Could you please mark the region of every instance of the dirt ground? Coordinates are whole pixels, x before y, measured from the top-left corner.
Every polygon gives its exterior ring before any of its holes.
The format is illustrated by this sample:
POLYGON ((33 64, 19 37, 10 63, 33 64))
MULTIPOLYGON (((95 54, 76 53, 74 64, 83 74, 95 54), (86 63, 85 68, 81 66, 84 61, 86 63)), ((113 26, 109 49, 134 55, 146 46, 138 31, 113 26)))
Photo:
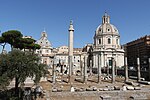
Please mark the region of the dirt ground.
MULTIPOLYGON (((136 90, 131 91, 127 90, 126 92, 119 92, 119 91, 115 93, 108 91, 89 91, 75 92, 71 93, 70 90, 71 86, 77 88, 81 88, 85 89, 90 87, 103 88, 110 86, 117 86, 122 88, 123 85, 125 85, 124 81, 124 77, 116 77, 116 79, 115 83, 111 83, 111 80, 102 80, 101 83, 97 83, 97 79, 99 79, 95 76, 91 76, 89 77, 87 82, 86 83, 78 82, 80 81, 75 81, 76 78, 80 78, 82 81, 82 77, 80 76, 72 76, 71 78, 71 82, 69 83, 65 82, 67 81, 67 76, 60 76, 55 80, 57 80, 56 83, 53 83, 51 82, 52 78, 50 75, 49 80, 50 81, 45 82, 41 82, 40 84, 43 88, 44 91, 48 93, 46 94, 45 92, 45 97, 41 99, 37 99, 40 100, 103 100, 100 96, 104 94, 105 95, 107 94, 114 98, 109 99, 112 100, 130 100, 131 93, 132 94, 146 94, 146 97, 150 99, 150 94, 149 96, 150 89, 150 85, 141 85, 142 89, 142 92, 141 90, 134 91, 136 90), (53 87, 54 88, 58 88, 62 90, 61 92, 52 92, 53 87), (146 91, 143 90, 144 89, 146 89, 146 91), (124 97, 124 98, 121 97, 125 96, 124 97)), ((132 81, 137 82, 134 80, 129 80, 132 81)))

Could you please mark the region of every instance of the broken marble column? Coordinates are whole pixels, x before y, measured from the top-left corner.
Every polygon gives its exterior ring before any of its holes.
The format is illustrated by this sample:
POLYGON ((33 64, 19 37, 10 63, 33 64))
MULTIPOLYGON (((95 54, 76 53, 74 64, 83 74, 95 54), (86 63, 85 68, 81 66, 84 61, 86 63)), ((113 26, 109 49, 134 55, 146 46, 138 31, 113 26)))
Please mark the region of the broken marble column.
POLYGON ((55 84, 56 80, 56 76, 55 65, 53 63, 53 82, 52 80, 53 84, 55 84))
POLYGON ((127 57, 125 57, 125 82, 128 81, 128 68, 127 61, 127 57))
POLYGON ((88 82, 87 81, 87 76, 88 78, 87 71, 87 56, 84 56, 84 83, 88 82))
POLYGON ((138 76, 137 80, 140 81, 141 74, 140 71, 140 60, 141 59, 137 58, 137 68, 138 76))
POLYGON ((101 83, 101 55, 98 55, 98 83, 101 83))
POLYGON ((92 75, 92 60, 90 60, 90 71, 89 69, 90 73, 89 71, 90 75, 92 75))
POLYGON ((115 60, 116 59, 112 58, 112 83, 115 83, 115 60))

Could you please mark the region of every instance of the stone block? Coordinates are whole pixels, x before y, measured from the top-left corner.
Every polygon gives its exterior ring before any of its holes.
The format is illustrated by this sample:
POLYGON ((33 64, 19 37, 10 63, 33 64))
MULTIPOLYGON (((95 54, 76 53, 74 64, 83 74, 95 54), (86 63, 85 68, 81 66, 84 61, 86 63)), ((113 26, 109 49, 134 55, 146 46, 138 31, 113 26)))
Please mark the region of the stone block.
POLYGON ((107 88, 103 88, 103 91, 108 91, 110 89, 107 88))
POLYGON ((102 100, 111 100, 111 96, 109 95, 102 95, 100 96, 102 100))
POLYGON ((103 91, 103 88, 99 88, 99 91, 103 91))
POLYGON ((134 87, 130 86, 127 86, 127 90, 134 90, 134 87))
POLYGON ((57 92, 57 90, 58 89, 54 88, 53 87, 52 92, 57 92))
POLYGON ((126 91, 127 89, 126 85, 125 87, 124 85, 122 88, 123 91, 126 91))
POLYGON ((93 86, 92 89, 93 87, 93 91, 97 91, 97 87, 93 86))
POLYGON ((114 90, 120 90, 120 87, 118 86, 114 86, 114 90))
POLYGON ((134 90, 141 90, 141 87, 134 87, 134 90))
POLYGON ((93 91, 93 88, 86 88, 86 91, 93 91))
POLYGON ((132 95, 129 97, 134 100, 148 100, 147 96, 143 94, 138 95, 136 94, 132 95))

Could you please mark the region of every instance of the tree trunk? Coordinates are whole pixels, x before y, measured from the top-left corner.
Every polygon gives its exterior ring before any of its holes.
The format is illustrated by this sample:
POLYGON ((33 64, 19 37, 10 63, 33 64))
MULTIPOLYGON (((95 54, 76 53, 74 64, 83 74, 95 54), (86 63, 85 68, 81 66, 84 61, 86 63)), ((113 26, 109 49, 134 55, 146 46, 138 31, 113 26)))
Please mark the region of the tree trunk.
POLYGON ((17 76, 15 79, 15 95, 18 96, 19 96, 19 87, 18 89, 19 83, 19 78, 17 76))

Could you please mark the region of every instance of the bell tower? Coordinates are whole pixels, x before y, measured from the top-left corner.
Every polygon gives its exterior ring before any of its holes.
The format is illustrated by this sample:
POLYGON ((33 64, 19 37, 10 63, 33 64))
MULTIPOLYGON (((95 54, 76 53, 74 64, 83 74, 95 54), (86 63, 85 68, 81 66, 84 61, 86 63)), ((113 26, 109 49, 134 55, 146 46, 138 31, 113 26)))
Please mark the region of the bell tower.
POLYGON ((104 16, 102 18, 102 24, 109 23, 110 23, 110 19, 109 15, 105 12, 104 16))

